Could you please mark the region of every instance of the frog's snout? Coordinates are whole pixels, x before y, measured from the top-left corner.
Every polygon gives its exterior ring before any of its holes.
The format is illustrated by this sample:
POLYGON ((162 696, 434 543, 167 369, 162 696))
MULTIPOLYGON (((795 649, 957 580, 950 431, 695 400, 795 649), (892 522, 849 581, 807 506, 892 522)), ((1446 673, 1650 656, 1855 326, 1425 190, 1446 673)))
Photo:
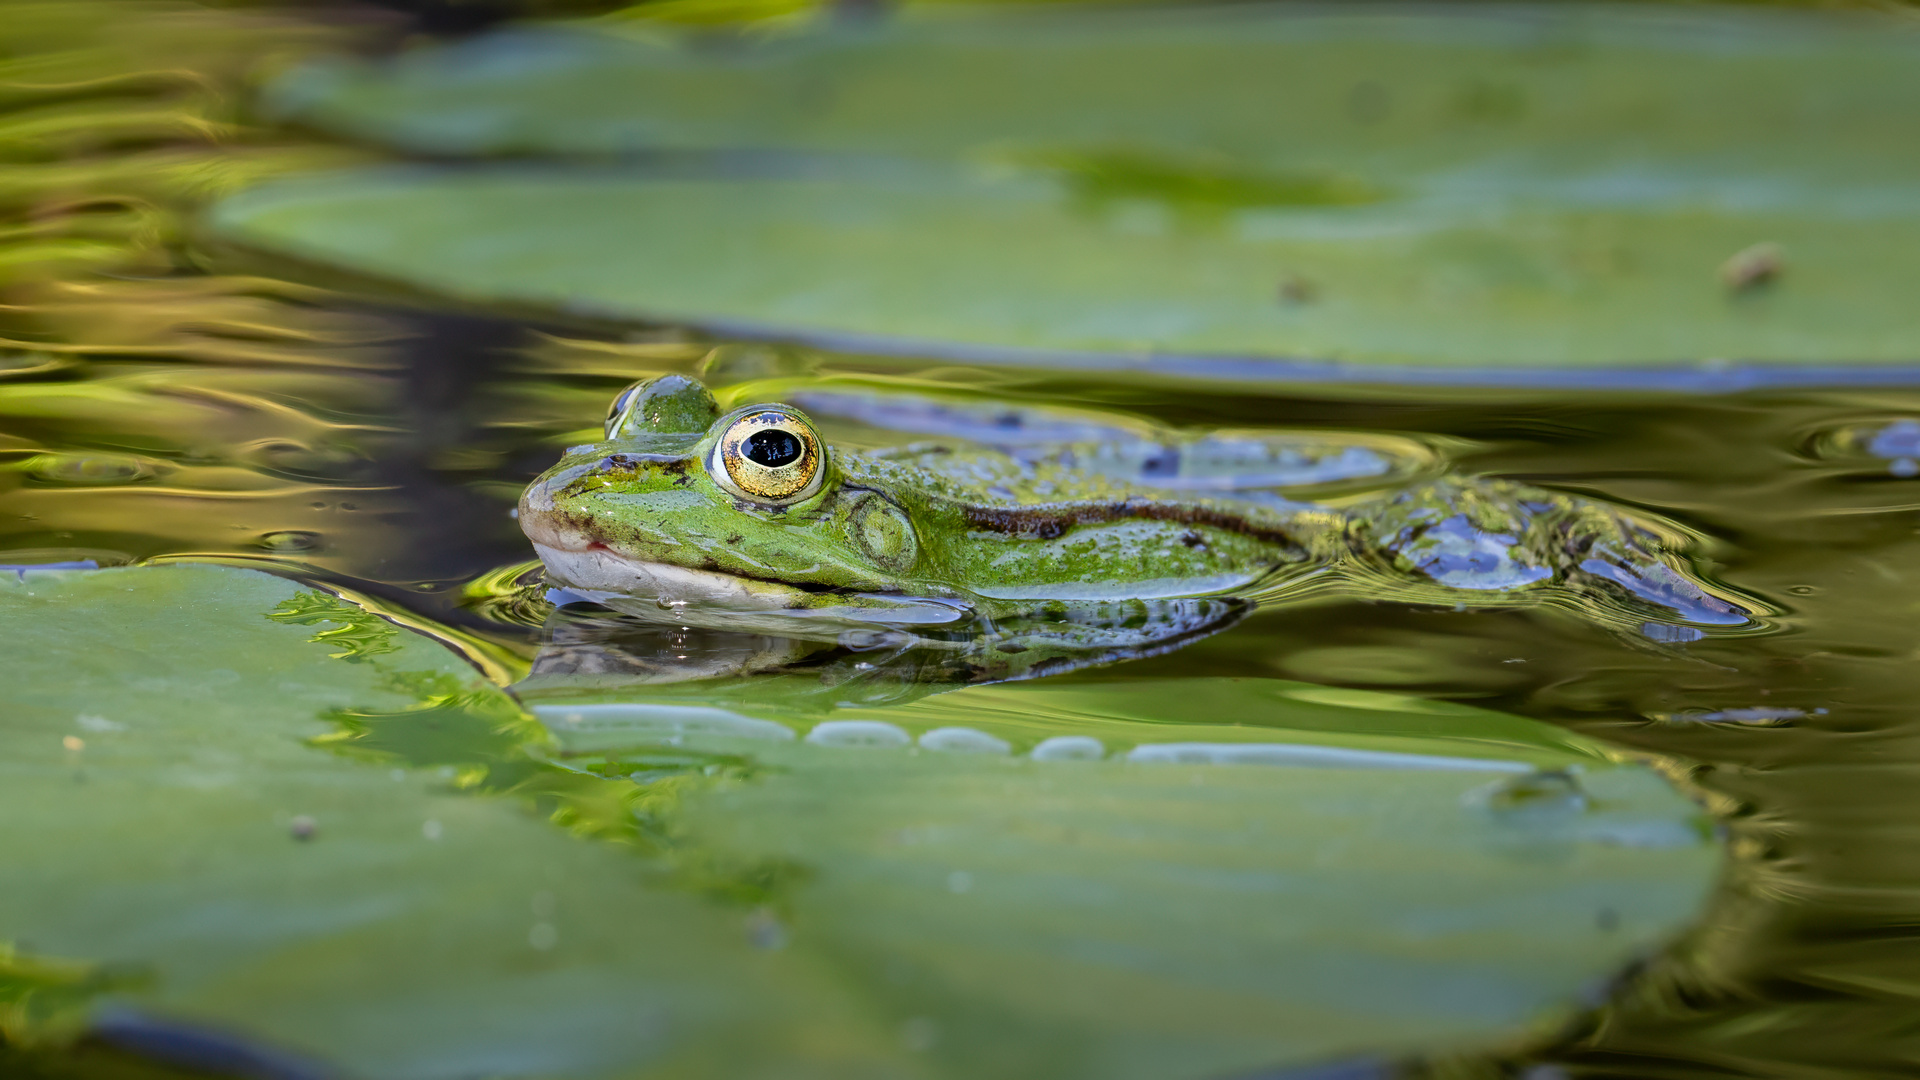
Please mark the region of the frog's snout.
POLYGON ((594 471, 595 463, 582 463, 553 469, 535 479, 522 493, 519 503, 519 517, 524 531, 530 518, 553 514, 555 510, 555 493, 563 490, 594 471))

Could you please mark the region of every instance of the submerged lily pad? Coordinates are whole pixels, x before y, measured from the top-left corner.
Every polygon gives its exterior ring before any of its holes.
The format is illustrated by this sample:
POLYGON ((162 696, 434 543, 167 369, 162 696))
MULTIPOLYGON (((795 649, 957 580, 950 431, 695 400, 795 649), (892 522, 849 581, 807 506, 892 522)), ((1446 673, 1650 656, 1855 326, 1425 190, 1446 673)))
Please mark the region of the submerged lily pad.
POLYGON ((1920 271, 1920 204, 1906 181, 1920 165, 1908 118, 1920 90, 1920 44, 1877 20, 1724 10, 1681 14, 1559 5, 1462 13, 1296 11, 1277 8, 911 21, 719 47, 678 46, 582 29, 517 29, 385 60, 308 67, 276 88, 278 107, 304 121, 434 154, 547 156, 552 167, 353 173, 264 187, 226 204, 216 220, 234 240, 482 301, 515 301, 857 348, 1060 363, 1155 355, 1252 375, 1228 361, 1356 365, 1497 370, 1765 361, 1825 365, 1920 361, 1906 328, 1904 283, 1920 271), (678 165, 669 177, 611 168, 607 156, 654 150, 808 152, 838 162, 791 169, 678 165))
MULTIPOLYGON (((1 575, 0 808, 12 825, 1 842, 0 936, 15 943, 8 970, 130 973, 68 980, 108 1034, 186 1023, 309 1053, 372 1080, 469 1076, 911 1076, 1154 1077, 1477 1044, 1537 1030, 1591 985, 1678 929, 1699 906, 1717 860, 1688 803, 1647 770, 1613 767, 1577 742, 1485 713, 1477 739, 1433 738, 1461 708, 1273 683, 1237 700, 1279 728, 1296 707, 1332 749, 1342 708, 1380 728, 1330 768, 1290 768, 1204 747, 1091 761, 1068 740, 1034 754, 1035 730, 961 731, 990 704, 957 694, 912 737, 800 740, 794 727, 682 699, 706 724, 569 751, 447 650, 358 609, 255 571, 182 566, 1 575), (1535 770, 1584 759, 1586 773, 1535 770)), ((1158 700, 1144 693, 1094 727, 1110 749, 1135 729, 1167 735, 1158 700)))

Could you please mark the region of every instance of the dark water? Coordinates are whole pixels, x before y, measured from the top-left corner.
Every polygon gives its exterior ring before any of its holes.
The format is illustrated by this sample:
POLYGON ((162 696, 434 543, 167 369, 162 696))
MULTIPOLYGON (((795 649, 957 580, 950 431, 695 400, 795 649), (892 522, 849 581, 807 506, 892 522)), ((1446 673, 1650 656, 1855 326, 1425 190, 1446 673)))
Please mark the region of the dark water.
MULTIPOLYGON (((599 421, 612 394, 638 376, 665 370, 737 378, 768 372, 924 374, 1015 400, 1113 408, 1173 425, 1369 431, 1451 439, 1458 467, 1594 496, 1674 520, 1697 535, 1704 568, 1778 611, 1765 630, 1672 646, 1624 637, 1564 609, 1453 611, 1325 596, 1263 610, 1232 630, 1171 653, 1061 678, 1114 681, 1168 674, 1260 674, 1463 701, 1533 717, 1680 763, 1726 826, 1733 869, 1697 929, 1630 977, 1573 1032, 1506 1057, 1415 1063, 1412 1072, 1646 1077, 1894 1075, 1920 1068, 1920 726, 1914 715, 1920 635, 1920 482, 1901 450, 1920 411, 1920 385, 1696 394, 1619 389, 1529 390, 1119 379, 702 340, 674 329, 533 323, 512 313, 462 310, 367 288, 329 289, 197 244, 178 221, 192 193, 145 190, 107 168, 113 161, 347 154, 259 128, 207 138, 148 120, 111 135, 0 142, 29 181, 66 162, 94 170, 78 179, 17 184, 5 212, 33 227, 0 235, 0 255, 23 253, 0 279, 0 563, 229 559, 356 591, 509 666, 532 657, 541 632, 502 613, 497 599, 531 554, 509 512, 522 486, 599 421)), ((234 88, 213 79, 78 95, 107 118, 157 100, 169 117, 245 118, 234 88)), ((406 28, 384 14, 363 11, 327 30, 284 18, 261 32, 282 46, 348 34, 379 42, 406 28)), ((78 1056, 33 1064, 47 1075, 111 1075, 126 1062, 78 1056)), ((48 105, 14 93, 10 116, 48 105)))

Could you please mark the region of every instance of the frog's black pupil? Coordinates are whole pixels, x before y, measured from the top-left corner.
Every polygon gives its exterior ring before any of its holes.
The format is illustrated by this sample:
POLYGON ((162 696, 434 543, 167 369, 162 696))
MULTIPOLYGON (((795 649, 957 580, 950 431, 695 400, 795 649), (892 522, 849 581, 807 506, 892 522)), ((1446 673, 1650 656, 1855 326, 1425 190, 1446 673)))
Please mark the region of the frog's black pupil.
POLYGON ((802 455, 801 441, 791 432, 773 429, 766 429, 754 433, 745 440, 744 456, 765 468, 777 468, 791 463, 802 455))

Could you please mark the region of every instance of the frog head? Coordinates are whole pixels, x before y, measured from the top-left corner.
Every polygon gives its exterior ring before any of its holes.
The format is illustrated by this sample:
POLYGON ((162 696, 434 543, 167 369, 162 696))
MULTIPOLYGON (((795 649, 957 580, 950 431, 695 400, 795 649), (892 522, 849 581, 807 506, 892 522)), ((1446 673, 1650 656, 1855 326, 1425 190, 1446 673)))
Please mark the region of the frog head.
POLYGON ((552 580, 614 607, 639 613, 648 605, 672 618, 699 611, 833 613, 864 621, 954 621, 962 607, 873 594, 942 593, 922 575, 920 533, 906 507, 871 476, 851 483, 809 419, 796 407, 757 403, 720 414, 710 394, 694 380, 670 375, 631 386, 613 402, 602 441, 575 447, 528 488, 520 501, 519 522, 534 544, 552 580))

